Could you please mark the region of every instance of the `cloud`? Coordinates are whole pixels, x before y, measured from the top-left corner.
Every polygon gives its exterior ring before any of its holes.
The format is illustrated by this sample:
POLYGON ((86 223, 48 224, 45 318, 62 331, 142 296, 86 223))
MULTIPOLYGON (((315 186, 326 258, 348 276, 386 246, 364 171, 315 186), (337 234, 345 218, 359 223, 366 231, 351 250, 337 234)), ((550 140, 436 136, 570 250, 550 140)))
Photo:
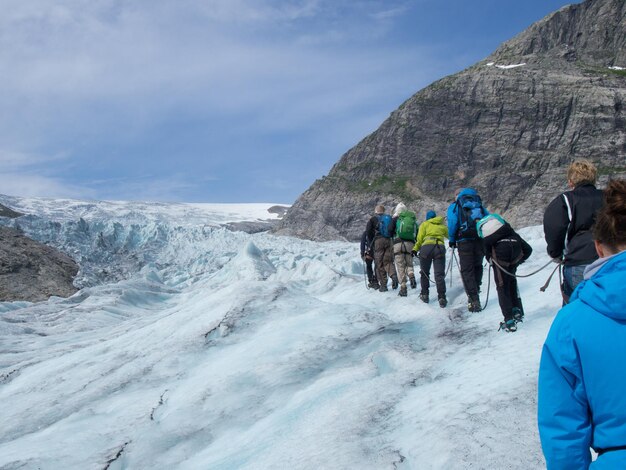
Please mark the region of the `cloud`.
POLYGON ((0 171, 0 193, 7 195, 27 197, 36 197, 83 198, 92 199, 95 195, 94 191, 88 188, 72 186, 61 180, 56 178, 22 172, 17 172, 13 173, 0 171))
POLYGON ((115 200, 154 201, 183 202, 190 201, 189 196, 201 185, 210 184, 218 179, 208 176, 191 175, 181 172, 165 176, 157 174, 152 174, 137 176, 112 178, 88 181, 89 185, 99 193, 102 199, 115 200))
MULTIPOLYGON (((185 176, 170 178, 162 160, 172 156, 158 147, 169 134, 174 148, 184 146, 185 142, 205 139, 204 146, 219 145, 204 137, 210 131, 239 141, 296 132, 327 132, 352 138, 356 122, 374 122, 427 82, 432 70, 432 54, 428 49, 390 42, 387 38, 396 17, 406 8, 407 0, 155 0, 145 3, 108 0, 89 2, 82 0, 6 0, 0 18, 0 74, 3 78, 0 101, 0 148, 14 149, 12 157, 0 155, 0 170, 23 174, 26 183, 36 174, 42 178, 42 187, 59 192, 66 180, 69 193, 88 186, 97 194, 109 198, 112 191, 95 183, 98 170, 103 178, 124 174, 131 178, 119 186, 119 192, 178 198, 203 186, 186 182, 185 176), (64 168, 82 169, 74 174, 50 173, 49 163, 61 154, 64 168), (139 158, 150 162, 153 185, 142 174, 139 158)), ((212 151, 241 162, 246 156, 228 155, 229 146, 212 151)))

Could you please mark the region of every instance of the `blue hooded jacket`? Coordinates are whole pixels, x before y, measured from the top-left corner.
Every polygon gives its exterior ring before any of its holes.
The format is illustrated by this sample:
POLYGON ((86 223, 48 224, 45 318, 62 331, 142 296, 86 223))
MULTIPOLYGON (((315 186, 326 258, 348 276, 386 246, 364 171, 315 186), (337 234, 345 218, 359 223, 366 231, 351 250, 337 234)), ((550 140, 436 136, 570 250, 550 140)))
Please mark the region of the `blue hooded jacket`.
POLYGON ((540 438, 548 469, 609 469, 626 468, 626 450, 610 450, 626 445, 626 296, 623 289, 626 284, 626 251, 597 261, 589 268, 596 268, 592 276, 581 283, 572 295, 570 303, 561 309, 554 320, 543 348, 539 373, 538 419, 540 438), (591 464, 590 448, 608 450, 591 464))
MULTIPOLYGON (((478 195, 477 191, 472 188, 463 188, 459 193, 456 200, 448 207, 447 212, 447 218, 449 238, 450 243, 455 243, 459 241, 464 239, 457 240, 457 232, 458 232, 460 223, 461 223, 458 212, 458 206, 457 202, 459 198, 465 195, 478 195)), ((484 216, 488 215, 489 213, 483 206, 482 211, 484 216)))

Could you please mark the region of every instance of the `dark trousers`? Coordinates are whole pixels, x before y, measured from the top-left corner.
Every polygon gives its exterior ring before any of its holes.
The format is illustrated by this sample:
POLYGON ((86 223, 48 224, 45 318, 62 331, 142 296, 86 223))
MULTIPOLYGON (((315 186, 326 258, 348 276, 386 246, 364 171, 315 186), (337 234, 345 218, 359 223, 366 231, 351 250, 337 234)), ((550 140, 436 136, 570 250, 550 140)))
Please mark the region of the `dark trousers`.
POLYGON ((373 262, 374 262, 373 258, 366 254, 364 258, 366 266, 367 278, 369 283, 377 283, 377 279, 373 268, 373 262))
POLYGON ((420 274, 421 294, 429 294, 429 288, 430 280, 429 280, 431 264, 433 264, 435 281, 437 292, 439 298, 445 297, 446 293, 445 278, 445 247, 441 244, 434 244, 430 245, 422 245, 419 256, 420 268, 420 274))
MULTIPOLYGON (((505 321, 509 320, 513 318, 513 308, 517 306, 523 313, 523 309, 518 289, 517 278, 501 271, 498 267, 494 265, 494 276, 496 284, 499 304, 505 321)), ((514 274, 516 273, 517 266, 513 265, 505 268, 509 273, 514 274)))
POLYGON ((459 257, 460 271, 465 291, 469 298, 477 298, 480 287, 482 283, 484 250, 482 240, 478 239, 476 240, 465 240, 457 242, 457 248, 459 257))

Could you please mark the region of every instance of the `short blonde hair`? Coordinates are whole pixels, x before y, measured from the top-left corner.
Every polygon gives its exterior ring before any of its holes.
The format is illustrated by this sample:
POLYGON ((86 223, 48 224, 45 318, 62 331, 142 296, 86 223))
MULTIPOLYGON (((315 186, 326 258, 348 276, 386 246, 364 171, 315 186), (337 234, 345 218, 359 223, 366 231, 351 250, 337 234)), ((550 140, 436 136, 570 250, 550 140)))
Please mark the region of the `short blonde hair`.
POLYGON ((594 164, 590 160, 582 159, 573 162, 569 167, 567 173, 567 180, 575 187, 576 187, 582 184, 595 184, 597 177, 597 170, 594 164))

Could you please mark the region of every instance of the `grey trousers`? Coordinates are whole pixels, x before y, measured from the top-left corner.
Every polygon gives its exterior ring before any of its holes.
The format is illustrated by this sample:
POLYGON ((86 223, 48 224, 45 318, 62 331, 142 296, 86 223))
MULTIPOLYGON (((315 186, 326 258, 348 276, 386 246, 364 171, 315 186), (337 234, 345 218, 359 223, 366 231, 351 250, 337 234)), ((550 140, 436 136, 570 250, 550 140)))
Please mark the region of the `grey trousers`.
POLYGON ((434 278, 439 298, 445 297, 446 293, 445 276, 445 246, 442 244, 434 244, 430 245, 423 245, 420 250, 419 261, 420 259, 420 281, 422 294, 429 294, 429 282, 431 264, 433 265, 434 271, 434 278))

